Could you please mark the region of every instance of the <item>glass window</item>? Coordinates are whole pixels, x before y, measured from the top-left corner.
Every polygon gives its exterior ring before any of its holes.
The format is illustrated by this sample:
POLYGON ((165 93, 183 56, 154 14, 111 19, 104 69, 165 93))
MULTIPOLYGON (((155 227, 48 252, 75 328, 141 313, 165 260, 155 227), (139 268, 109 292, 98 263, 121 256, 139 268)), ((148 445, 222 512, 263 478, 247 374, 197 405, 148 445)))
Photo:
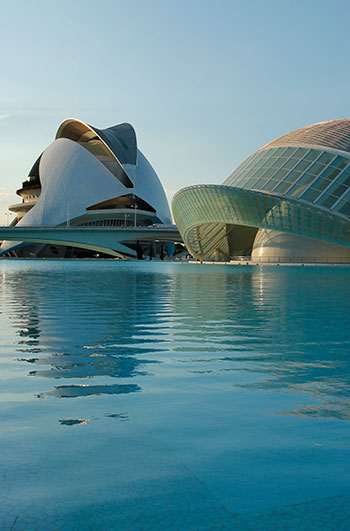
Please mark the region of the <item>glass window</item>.
POLYGON ((265 162, 264 166, 268 168, 270 168, 276 161, 277 160, 271 157, 265 162))
POLYGON ((335 203, 338 198, 334 197, 334 196, 329 194, 325 194, 320 201, 317 201, 317 204, 327 208, 331 208, 331 206, 335 203))
POLYGON ((344 204, 339 210, 337 209, 339 212, 347 216, 350 216, 350 202, 348 202, 344 204))
POLYGON ((241 183, 241 187, 246 188, 248 189, 252 187, 255 183, 257 179, 254 177, 251 178, 247 180, 243 182, 245 183, 241 183))
POLYGON ((287 148, 285 147, 283 148, 277 148, 275 151, 275 152, 279 158, 281 156, 286 156, 285 153, 286 155, 287 148))
POLYGON ((249 173, 247 177, 250 179, 250 178, 254 178, 254 180, 260 178, 266 171, 266 169, 265 168, 261 168, 256 171, 253 170, 251 173, 249 173))
POLYGON ((274 180, 276 180, 278 182, 282 179, 287 175, 289 170, 287 169, 280 169, 274 176, 274 180))
POLYGON ((302 172, 303 171, 307 169, 310 166, 311 162, 307 160, 301 160, 296 166, 294 169, 302 172))
MULTIPOLYGON (((322 176, 315 179, 317 180, 313 182, 312 187, 314 189, 315 189, 320 192, 324 190, 333 182, 327 179, 323 179, 322 176)), ((304 197, 303 198, 304 200, 304 197)))
POLYGON ((308 173, 310 173, 314 175, 318 175, 325 167, 325 165, 318 162, 316 162, 312 164, 308 170, 308 173))
POLYGON ((349 189, 340 200, 337 205, 335 209, 337 211, 341 209, 344 204, 348 202, 350 203, 350 191, 349 189))
POLYGON ((319 155, 320 153, 320 151, 317 151, 312 149, 310 152, 305 155, 305 159, 311 161, 315 160, 319 155))
POLYGON ((331 166, 326 169, 325 170, 320 176, 321 179, 325 178, 331 181, 333 181, 336 177, 339 174, 340 170, 331 166))
POLYGON ((271 190, 274 185, 275 187, 276 182, 275 178, 274 177, 271 179, 267 179, 264 177, 257 181, 255 186, 257 189, 264 190, 271 190), (273 181, 275 184, 269 184, 273 181))
POLYGON ((338 177, 337 182, 340 183, 341 183, 347 186, 350 186, 350 169, 347 169, 338 177))
POLYGON ((280 158, 276 160, 273 166, 276 170, 280 168, 285 164, 286 160, 287 159, 280 158))
POLYGON ((342 169, 350 162, 350 160, 340 156, 337 156, 335 160, 333 161, 332 162, 332 166, 342 169))
POLYGON ((294 169, 295 170, 290 171, 287 176, 286 175, 285 181, 289 182, 291 184, 295 182, 302 174, 302 172, 294 169))
POLYGON ((304 200, 312 202, 316 200, 317 196, 318 198, 321 192, 318 190, 314 188, 310 188, 302 197, 304 200))
POLYGON ((291 183, 286 181, 283 181, 278 184, 278 185, 274 190, 274 192, 279 193, 285 193, 287 189, 291 186, 291 183))
POLYGON ((280 181, 278 178, 278 180, 274 177, 265 183, 260 183, 259 185, 259 189, 262 190, 272 191, 273 189, 280 181))
POLYGON ((287 160, 283 166, 283 168, 288 169, 290 169, 296 165, 298 161, 294 158, 291 158, 287 160))
POLYGON ((329 164, 330 161, 335 158, 335 155, 330 153, 324 152, 320 157, 317 162, 325 164, 325 165, 329 164))
POLYGON ((271 178, 276 172, 276 169, 272 168, 270 169, 268 169, 264 175, 265 176, 263 176, 265 180, 267 180, 271 178))
POLYGON ((280 183, 276 188, 274 191, 279 193, 283 193, 290 188, 293 183, 300 177, 301 173, 295 170, 292 170, 288 175, 285 179, 285 180, 280 183))
POLYGON ((268 159, 271 155, 271 153, 268 149, 267 151, 260 152, 259 160, 264 159, 268 159))
POLYGON ((288 147, 285 152, 284 155, 288 157, 289 157, 296 152, 296 148, 288 147))
MULTIPOLYGON (((335 183, 326 191, 325 196, 330 194, 336 197, 337 198, 341 197, 348 189, 349 188, 341 184, 335 183)), ((323 205, 323 196, 318 203, 323 205)))
POLYGON ((313 175, 308 172, 302 176, 300 180, 296 183, 288 193, 288 195, 296 196, 296 197, 301 195, 304 191, 311 183, 315 178, 315 175, 313 175))
POLYGON ((303 148, 298 148, 294 154, 293 153, 293 157, 297 158, 299 159, 303 157, 307 151, 307 149, 303 148))

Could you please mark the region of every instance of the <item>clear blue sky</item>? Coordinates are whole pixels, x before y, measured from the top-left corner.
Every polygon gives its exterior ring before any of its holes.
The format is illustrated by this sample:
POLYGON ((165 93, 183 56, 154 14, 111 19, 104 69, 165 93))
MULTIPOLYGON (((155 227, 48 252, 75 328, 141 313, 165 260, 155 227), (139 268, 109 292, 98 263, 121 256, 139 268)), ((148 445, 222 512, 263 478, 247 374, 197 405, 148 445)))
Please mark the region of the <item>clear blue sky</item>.
POLYGON ((221 183, 242 160, 266 143, 282 134, 317 121, 350 116, 350 36, 349 29, 350 3, 346 1, 302 0, 210 0, 59 0, 19 0, 11 2, 0 0, 1 16, 0 55, 2 71, 0 89, 0 223, 4 223, 7 205, 18 200, 14 192, 25 178, 32 164, 44 148, 52 142, 59 123, 67 117, 75 117, 101 128, 127 121, 135 126, 139 146, 152 163, 169 195, 187 185, 199 183, 221 183))

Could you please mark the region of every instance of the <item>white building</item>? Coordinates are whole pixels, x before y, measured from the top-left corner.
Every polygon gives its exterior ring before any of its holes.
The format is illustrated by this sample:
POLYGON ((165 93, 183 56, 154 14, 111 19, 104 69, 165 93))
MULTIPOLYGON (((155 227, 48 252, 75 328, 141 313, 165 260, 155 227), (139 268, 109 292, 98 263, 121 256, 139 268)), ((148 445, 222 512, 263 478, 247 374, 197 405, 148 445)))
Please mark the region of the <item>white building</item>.
MULTIPOLYGON (((137 147, 136 135, 132 126, 126 123, 100 130, 76 119, 67 119, 59 126, 55 141, 45 149, 33 166, 27 179, 17 193, 22 199, 21 203, 12 205, 8 208, 17 215, 13 223, 19 226, 56 226, 65 225, 118 227, 135 225, 142 226, 162 223, 171 224, 171 216, 165 192, 156 173, 146 158, 137 147)), ((0 253, 14 252, 18 255, 53 256, 72 256, 73 250, 52 245, 32 244, 20 244, 16 242, 3 242, 0 248, 0 253)), ((116 249, 123 255, 128 255, 128 250, 132 249, 131 255, 135 255, 135 243, 118 243, 116 249)), ((157 250, 144 243, 142 249, 138 248, 138 253, 152 254, 157 250)))

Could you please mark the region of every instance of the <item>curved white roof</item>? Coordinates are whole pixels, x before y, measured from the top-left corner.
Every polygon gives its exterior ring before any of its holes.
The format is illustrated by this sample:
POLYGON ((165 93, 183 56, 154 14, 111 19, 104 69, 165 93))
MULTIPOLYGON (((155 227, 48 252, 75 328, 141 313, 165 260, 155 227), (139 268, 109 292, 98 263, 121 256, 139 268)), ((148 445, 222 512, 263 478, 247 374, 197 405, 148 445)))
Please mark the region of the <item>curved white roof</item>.
MULTIPOLYGON (((102 130, 94 128, 83 122, 73 119, 67 119, 59 126, 55 141, 41 154, 38 170, 38 175, 41 185, 41 192, 38 200, 32 209, 19 221, 18 226, 56 226, 83 215, 89 207, 112 199, 131 194, 145 202, 151 207, 154 215, 165 224, 171 223, 171 215, 166 195, 158 177, 148 160, 137 148, 136 135, 131 124, 123 124, 102 130)), ((19 245, 5 241, 1 247, 3 252, 19 245)))

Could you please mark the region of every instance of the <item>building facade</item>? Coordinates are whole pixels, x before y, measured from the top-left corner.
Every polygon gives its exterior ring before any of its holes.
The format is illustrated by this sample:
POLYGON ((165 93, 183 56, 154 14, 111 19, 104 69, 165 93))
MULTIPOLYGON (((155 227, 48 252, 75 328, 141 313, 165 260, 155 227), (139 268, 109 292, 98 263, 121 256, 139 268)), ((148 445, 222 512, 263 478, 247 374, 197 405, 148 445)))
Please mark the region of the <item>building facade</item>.
POLYGON ((185 244, 193 256, 200 260, 232 260, 238 257, 250 257, 257 261, 316 261, 329 260, 339 262, 350 261, 350 119, 339 119, 314 124, 284 135, 263 147, 246 159, 226 180, 222 185, 202 185, 192 186, 179 191, 173 199, 173 215, 185 244))
MULTIPOLYGON (((76 119, 67 119, 59 126, 55 141, 45 149, 33 166, 28 177, 17 192, 23 201, 8 208, 17 215, 13 224, 24 227, 62 226, 113 227, 142 226, 171 223, 171 214, 164 190, 156 173, 146 158, 138 148, 135 131, 131 125, 126 123, 100 130, 76 119)), ((51 256, 67 256, 73 251, 61 246, 10 242, 3 242, 0 249, 1 254, 15 251, 18 255, 51 256)), ((135 242, 116 242, 114 251, 122 257, 156 253, 156 248, 151 249, 149 244, 143 244, 136 249, 135 242)))

